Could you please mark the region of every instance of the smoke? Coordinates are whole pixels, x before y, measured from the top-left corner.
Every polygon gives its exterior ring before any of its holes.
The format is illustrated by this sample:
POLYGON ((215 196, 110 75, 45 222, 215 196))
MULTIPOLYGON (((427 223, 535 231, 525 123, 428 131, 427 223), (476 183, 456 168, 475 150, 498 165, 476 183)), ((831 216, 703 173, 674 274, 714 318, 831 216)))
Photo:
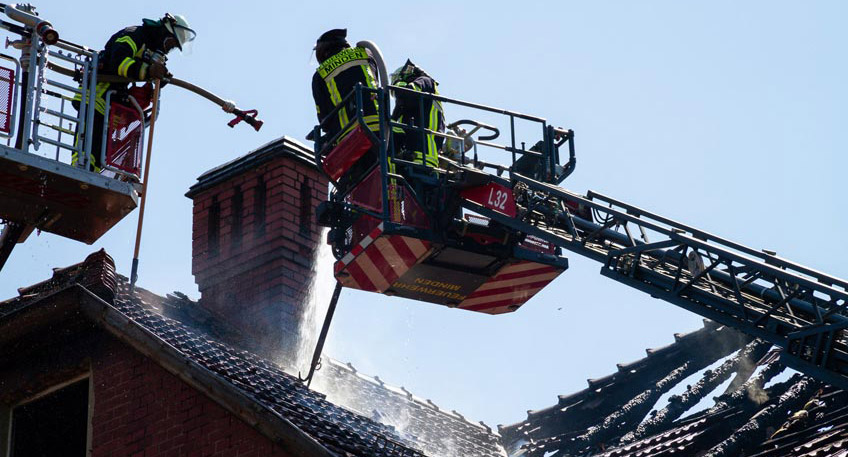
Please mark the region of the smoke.
POLYGON ((755 404, 760 405, 764 403, 770 399, 767 392, 757 385, 752 385, 746 392, 748 399, 755 404))
POLYGON ((444 427, 439 424, 438 415, 448 413, 438 412, 437 406, 413 396, 405 389, 388 386, 378 377, 373 377, 359 373, 350 365, 343 365, 336 361, 325 359, 322 370, 316 371, 311 388, 326 395, 328 401, 351 410, 391 428, 399 441, 422 451, 427 455, 435 457, 462 457, 466 455, 458 441, 464 439, 450 432, 450 427, 444 427))
POLYGON ((361 375, 354 371, 349 371, 345 368, 333 366, 337 362, 326 359, 322 370, 316 371, 311 388, 326 395, 326 399, 335 404, 344 406, 355 411, 375 421, 393 428, 399 436, 409 438, 407 431, 411 423, 411 413, 409 409, 403 402, 389 396, 388 389, 385 385, 380 384, 379 378, 376 379, 361 375), (376 394, 384 396, 380 410, 375 409, 375 403, 373 398, 368 398, 378 390, 383 392, 376 394), (376 389, 379 384, 380 388, 376 389))
POLYGON ((327 365, 332 362, 327 361, 323 369, 316 372, 310 387, 314 390, 325 394, 327 400, 335 404, 344 406, 357 411, 361 414, 370 417, 369 411, 363 411, 359 404, 359 400, 361 393, 357 391, 355 384, 346 382, 337 382, 336 376, 332 374, 327 365))
POLYGON ((761 378, 767 365, 757 366, 756 362, 752 362, 753 367, 750 371, 750 376, 746 381, 743 391, 746 398, 752 403, 758 405, 763 404, 769 400, 769 396, 764 387, 765 382, 761 378), (751 380, 754 382, 747 382, 747 381, 751 380))
POLYGON ((745 375, 743 376, 749 376, 755 373, 758 368, 757 361, 752 359, 749 357, 740 357, 738 364, 737 372, 745 375))

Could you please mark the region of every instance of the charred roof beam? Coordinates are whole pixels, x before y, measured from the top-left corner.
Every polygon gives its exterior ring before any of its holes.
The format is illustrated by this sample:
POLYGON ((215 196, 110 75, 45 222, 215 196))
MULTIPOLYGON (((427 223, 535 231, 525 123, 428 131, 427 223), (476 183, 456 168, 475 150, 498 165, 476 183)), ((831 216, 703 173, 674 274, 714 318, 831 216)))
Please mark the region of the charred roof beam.
POLYGON ((782 423, 787 417, 788 413, 801 407, 822 384, 818 381, 808 377, 804 377, 795 383, 788 391, 781 395, 776 404, 770 405, 756 414, 746 423, 729 437, 711 449, 704 457, 725 457, 741 455, 749 448, 759 444, 767 438, 767 426, 782 423))
POLYGON ((699 381, 680 396, 675 396, 669 399, 669 403, 652 418, 642 423, 635 429, 622 437, 621 444, 627 444, 655 433, 667 427, 678 418, 726 380, 743 365, 755 365, 757 360, 764 355, 771 345, 761 340, 755 340, 749 344, 735 356, 727 360, 714 370, 707 370, 699 381))

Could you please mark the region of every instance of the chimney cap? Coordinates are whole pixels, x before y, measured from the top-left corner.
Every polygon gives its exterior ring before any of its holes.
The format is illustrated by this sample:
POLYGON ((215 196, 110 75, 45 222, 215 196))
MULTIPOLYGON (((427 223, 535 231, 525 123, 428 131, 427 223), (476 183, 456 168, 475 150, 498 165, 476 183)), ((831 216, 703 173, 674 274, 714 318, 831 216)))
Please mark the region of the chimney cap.
POLYGON ((187 198, 192 198, 202 192, 233 177, 243 173, 247 170, 251 170, 271 160, 281 157, 290 157, 301 162, 305 165, 313 168, 317 168, 312 150, 291 137, 284 136, 263 145, 244 155, 210 170, 199 176, 196 183, 190 187, 189 191, 185 194, 187 198))

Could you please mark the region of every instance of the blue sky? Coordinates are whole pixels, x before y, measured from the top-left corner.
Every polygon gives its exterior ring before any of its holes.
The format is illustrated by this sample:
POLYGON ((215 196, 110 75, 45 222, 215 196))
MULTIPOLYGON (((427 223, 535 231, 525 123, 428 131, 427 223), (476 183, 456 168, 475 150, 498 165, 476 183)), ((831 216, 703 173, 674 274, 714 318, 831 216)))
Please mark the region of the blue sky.
MULTIPOLYGON (((845 2, 722 1, 706 2, 526 2, 508 7, 490 2, 374 2, 367 5, 323 1, 320 10, 307 3, 249 2, 234 3, 149 0, 145 2, 37 2, 42 16, 50 20, 64 38, 99 49, 116 29, 170 12, 185 14, 198 33, 192 55, 168 57, 172 73, 236 101, 241 108, 258 108, 266 126, 258 134, 248 127, 226 128, 228 116, 196 95, 166 87, 157 132, 138 284, 160 294, 176 290, 198 297, 190 270, 191 204, 183 195, 201 173, 284 134, 302 140, 316 120, 309 85, 313 69, 309 56, 316 37, 329 28, 348 27, 351 42, 369 38, 380 45, 391 71, 409 56, 439 80, 442 95, 537 115, 575 131, 579 167, 562 186, 581 193, 591 189, 753 247, 775 249, 779 255, 839 277, 848 277, 848 250, 841 231, 848 223, 845 185, 848 90, 846 7, 845 2)), ((618 363, 644 357, 644 349, 672 343, 674 333, 699 329, 701 318, 599 276, 600 265, 571 255, 571 269, 515 314, 492 317, 345 290, 326 351, 337 358, 475 420, 506 424, 524 419, 526 411, 555 404, 556 396, 585 388, 585 379, 610 374, 618 363)), ((90 252, 105 246, 124 275, 129 273, 136 222, 133 214, 91 247, 43 233, 17 248, 0 276, 0 300, 17 295, 16 288, 49 278, 51 269, 79 262, 90 252)))

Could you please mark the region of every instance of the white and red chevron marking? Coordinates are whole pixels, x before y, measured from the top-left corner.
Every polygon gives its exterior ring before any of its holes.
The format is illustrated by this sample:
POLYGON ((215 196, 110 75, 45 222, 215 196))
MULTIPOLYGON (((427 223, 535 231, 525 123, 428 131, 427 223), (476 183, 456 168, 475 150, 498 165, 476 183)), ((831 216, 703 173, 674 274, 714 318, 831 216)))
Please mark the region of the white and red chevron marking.
POLYGON ((385 292, 393 283, 427 255, 430 251, 430 243, 414 238, 397 235, 383 235, 383 224, 380 224, 344 257, 335 263, 334 270, 337 278, 344 286, 372 292, 385 292))
POLYGON ((462 301, 457 307, 464 309, 492 314, 496 314, 513 311, 528 300, 558 276, 564 270, 547 265, 534 262, 524 261, 503 267, 499 272, 462 301))
POLYGON ((334 264, 334 275, 336 275, 355 259, 355 257, 365 250, 372 242, 382 234, 383 230, 383 223, 381 223, 376 227, 356 245, 351 250, 348 254, 334 264))

